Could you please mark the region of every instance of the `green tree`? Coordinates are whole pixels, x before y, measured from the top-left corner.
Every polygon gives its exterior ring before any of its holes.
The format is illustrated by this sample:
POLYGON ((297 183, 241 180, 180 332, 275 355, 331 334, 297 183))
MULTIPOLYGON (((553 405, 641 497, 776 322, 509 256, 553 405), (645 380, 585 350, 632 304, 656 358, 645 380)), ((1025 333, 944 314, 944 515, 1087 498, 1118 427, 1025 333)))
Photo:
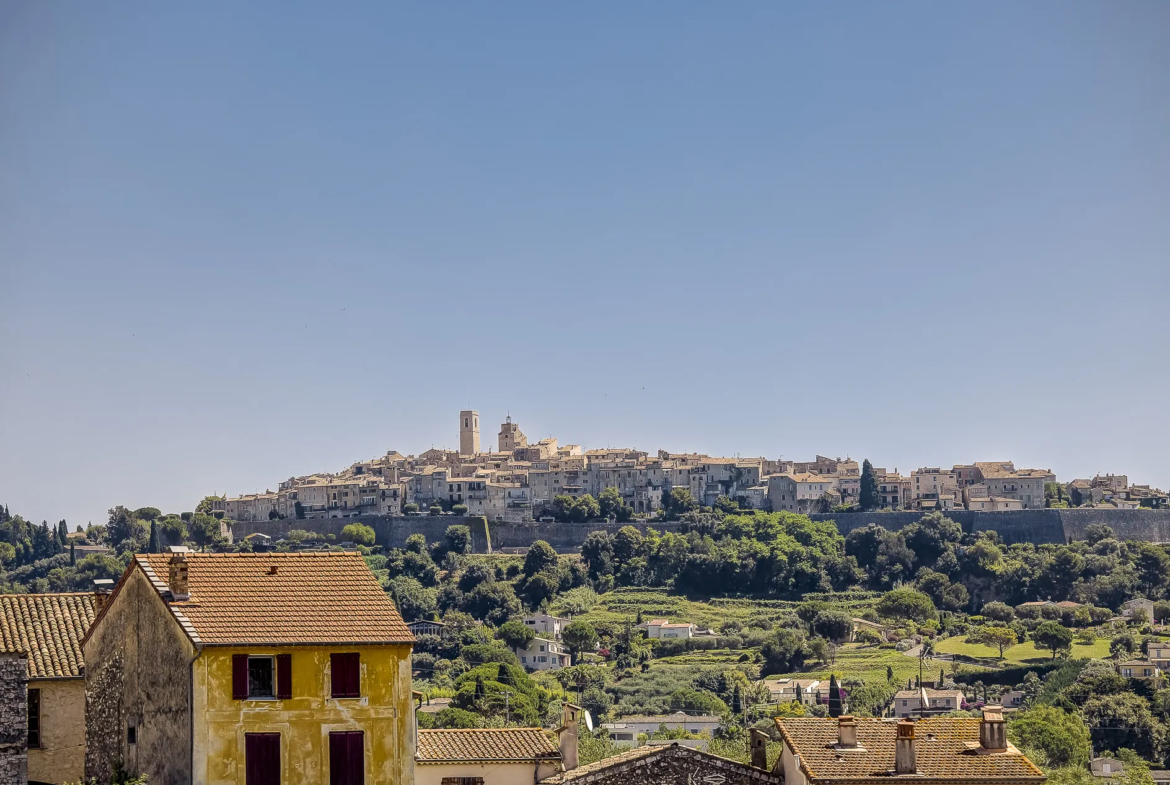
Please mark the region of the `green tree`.
POLYGON ((1094 749, 1106 750, 1132 749, 1144 758, 1150 760, 1164 760, 1167 747, 1166 727, 1152 714, 1147 700, 1134 693, 1122 693, 1093 697, 1086 701, 1082 709, 1085 722, 1089 727, 1094 749))
POLYGON ((531 545, 525 557, 523 571, 525 576, 531 577, 548 569, 555 568, 558 562, 558 557, 556 552, 546 541, 538 540, 531 545))
POLYGON ((157 519, 152 519, 150 522, 150 527, 148 551, 149 553, 156 554, 161 553, 161 547, 157 523, 157 519))
POLYGON ((689 488, 683 487, 673 488, 665 501, 664 510, 669 518, 676 519, 685 514, 698 508, 698 504, 693 498, 689 488))
POLYGON ((1058 651, 1067 649, 1071 646, 1073 639, 1073 632, 1054 621, 1044 621, 1032 633, 1032 639, 1041 646, 1052 651, 1052 659, 1055 660, 1058 651))
POLYGON ((1080 716, 1053 706, 1036 706, 1012 715, 1007 730, 1009 739, 1018 747, 1027 751, 1037 751, 1042 754, 1044 763, 1051 766, 1087 766, 1090 758, 1090 734, 1087 726, 1080 716))
POLYGON ((535 632, 527 625, 521 621, 513 620, 505 623, 499 629, 497 635, 505 644, 514 649, 526 649, 535 638, 535 632))
POLYGON ((830 681, 828 711, 830 717, 835 718, 840 717, 842 713, 842 702, 839 685, 838 685, 835 674, 831 674, 830 681))
POLYGON ((880 501, 876 476, 872 464, 866 458, 863 462, 860 484, 859 502, 863 510, 871 510, 880 506, 880 501))
POLYGON ((359 523, 351 523, 342 528, 341 535, 342 541, 352 542, 358 545, 373 546, 375 542, 375 533, 374 529, 366 525, 359 523))
POLYGON ((435 590, 424 586, 417 580, 409 576, 402 575, 394 578, 389 583, 389 591, 395 601, 404 620, 409 621, 431 618, 437 610, 437 599, 435 590))
POLYGON ((877 606, 877 611, 880 616, 898 620, 909 620, 921 623, 938 619, 937 611, 929 596, 916 590, 908 588, 900 588, 888 592, 882 596, 877 606))
POLYGON ((590 494, 584 494, 576 499, 569 510, 569 520, 575 522, 585 522, 589 520, 595 519, 600 516, 600 507, 596 499, 590 494))
POLYGON ((448 550, 457 554, 466 554, 472 552, 472 537, 470 528, 466 525, 453 525, 448 527, 445 532, 445 536, 448 546, 448 550))
POLYGON ((1000 659, 1004 659, 1004 652, 1017 644, 1017 637, 1015 631, 1008 627, 988 625, 980 628, 968 637, 968 641, 980 643, 998 649, 1000 659))
POLYGON ((852 617, 847 612, 827 609, 817 613, 812 622, 812 632, 830 641, 837 643, 848 641, 852 631, 852 617))
POLYGON ((576 664, 580 653, 593 650, 598 641, 598 636, 594 628, 589 622, 582 620, 574 620, 562 632, 562 639, 570 648, 574 663, 576 664))

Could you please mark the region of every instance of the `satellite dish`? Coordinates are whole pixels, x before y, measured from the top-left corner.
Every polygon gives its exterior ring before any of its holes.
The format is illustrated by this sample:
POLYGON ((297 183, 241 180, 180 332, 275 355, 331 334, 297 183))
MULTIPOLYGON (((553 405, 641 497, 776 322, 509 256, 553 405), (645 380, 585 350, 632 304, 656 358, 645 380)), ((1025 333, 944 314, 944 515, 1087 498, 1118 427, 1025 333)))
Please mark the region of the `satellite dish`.
POLYGON ((591 734, 594 730, 594 726, 592 718, 590 713, 587 709, 584 712, 585 723, 588 730, 591 734))

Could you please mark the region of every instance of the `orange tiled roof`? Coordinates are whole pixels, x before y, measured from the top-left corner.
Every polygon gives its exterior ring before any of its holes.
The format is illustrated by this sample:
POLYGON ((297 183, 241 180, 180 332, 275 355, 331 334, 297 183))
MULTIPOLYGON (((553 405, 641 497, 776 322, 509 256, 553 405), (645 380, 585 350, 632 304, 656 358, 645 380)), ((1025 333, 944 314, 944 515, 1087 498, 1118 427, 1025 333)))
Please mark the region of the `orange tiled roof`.
POLYGON ((491 762, 514 761, 532 762, 537 757, 559 759, 559 751, 542 728, 489 728, 485 729, 439 729, 418 731, 418 748, 416 759, 419 764, 434 764, 458 761, 480 761, 491 762))
POLYGON ((640 747, 553 776, 541 781, 541 785, 559 785, 578 782, 626 783, 653 782, 662 779, 664 763, 689 774, 688 782, 749 782, 773 785, 779 785, 781 778, 777 774, 755 769, 746 764, 685 747, 675 742, 669 745, 640 747))
MULTIPOLYGON (((917 774, 905 777, 905 781, 1031 783, 1044 781, 1044 773, 1014 747, 999 753, 978 752, 981 720, 977 718, 940 718, 923 718, 914 724, 917 774)), ((866 752, 839 752, 835 747, 838 741, 838 724, 836 720, 819 718, 777 718, 776 723, 787 746, 801 756, 801 764, 810 780, 818 782, 879 780, 886 781, 904 779, 890 774, 895 764, 896 722, 871 718, 856 718, 858 743, 866 752)))
POLYGON ((28 655, 29 678, 73 678, 82 676, 83 658, 80 642, 95 618, 93 595, 89 593, 63 593, 59 594, 0 595, 0 652, 22 652, 28 655))
MULTIPOLYGON (((190 600, 167 603, 190 636, 207 645, 348 643, 357 644, 412 643, 414 639, 389 595, 384 591, 358 553, 327 551, 288 553, 187 553, 190 600)), ((135 560, 165 599, 170 597, 167 586, 170 554, 136 554, 135 560)))

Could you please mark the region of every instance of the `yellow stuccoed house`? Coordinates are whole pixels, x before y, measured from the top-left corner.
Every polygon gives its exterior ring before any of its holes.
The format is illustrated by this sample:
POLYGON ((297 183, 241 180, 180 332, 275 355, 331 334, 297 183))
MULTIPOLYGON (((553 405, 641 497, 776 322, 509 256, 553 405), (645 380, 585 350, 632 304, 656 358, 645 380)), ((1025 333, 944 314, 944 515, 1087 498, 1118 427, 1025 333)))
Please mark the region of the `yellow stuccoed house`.
POLYGON ((176 548, 169 554, 136 555, 83 641, 86 666, 86 776, 100 784, 110 782, 118 769, 145 776, 151 785, 409 785, 414 781, 415 732, 410 709, 410 656, 413 639, 393 604, 359 554, 335 552, 247 554, 204 554, 176 548))

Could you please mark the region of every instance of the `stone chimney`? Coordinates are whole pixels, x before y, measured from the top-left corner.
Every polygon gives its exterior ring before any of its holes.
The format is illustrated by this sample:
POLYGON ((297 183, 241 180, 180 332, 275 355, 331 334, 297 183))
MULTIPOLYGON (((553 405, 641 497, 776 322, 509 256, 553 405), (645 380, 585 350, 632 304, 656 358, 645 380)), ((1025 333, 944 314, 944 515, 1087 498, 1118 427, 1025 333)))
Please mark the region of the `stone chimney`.
POLYGON ((187 554, 190 550, 184 546, 170 546, 171 556, 169 563, 169 575, 168 584, 174 601, 184 601, 189 599, 188 572, 187 554))
POLYGON ((896 732, 895 766, 894 775, 912 775, 916 773, 915 727, 913 722, 906 720, 902 720, 897 723, 896 732))
POLYGON ((753 728, 750 733, 749 744, 750 761, 752 767, 763 771, 767 771, 767 745, 768 735, 764 732, 758 729, 753 728))
POLYGON ((980 729, 980 744, 983 750, 990 752, 1002 752, 1007 750, 1006 727, 1001 706, 989 705, 983 708, 980 729))
POLYGON ((849 749, 858 747, 858 724, 852 715, 841 715, 838 722, 839 734, 838 747, 849 749))
POLYGON ((111 579, 97 579, 93 581, 94 587, 94 605, 95 615, 99 613, 105 608, 109 601, 115 582, 111 579))
POLYGON ((566 702, 563 706, 562 719, 562 727, 558 729, 558 745, 560 749, 563 771, 569 771, 577 768, 579 763, 578 748, 578 739, 579 721, 584 710, 579 706, 566 702))

